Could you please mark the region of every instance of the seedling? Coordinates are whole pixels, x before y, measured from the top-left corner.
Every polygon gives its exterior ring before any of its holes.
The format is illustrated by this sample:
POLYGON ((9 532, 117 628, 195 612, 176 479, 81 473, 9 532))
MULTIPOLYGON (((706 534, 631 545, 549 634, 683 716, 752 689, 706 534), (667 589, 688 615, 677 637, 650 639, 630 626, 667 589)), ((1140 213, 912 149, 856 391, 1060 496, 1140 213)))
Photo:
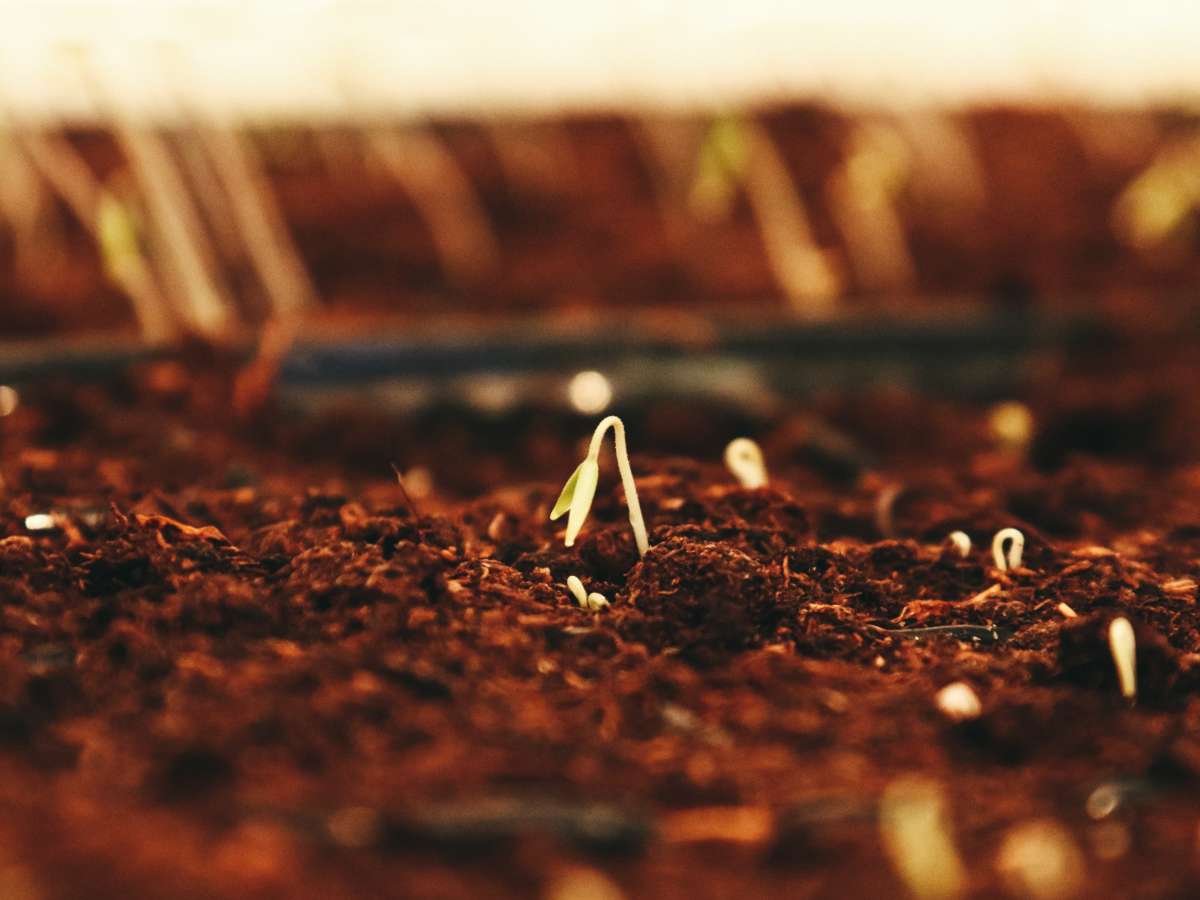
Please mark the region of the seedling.
POLYGON ((615 452, 629 511, 629 518, 640 558, 648 551, 648 539, 634 480, 629 461, 624 423, 618 416, 608 416, 599 423, 593 434, 587 455, 567 481, 550 514, 552 522, 569 511, 564 546, 572 546, 588 515, 598 483, 599 469, 598 459, 604 436, 609 429, 613 429, 615 452))
POLYGON ((1003 572, 1017 569, 1021 567, 1025 540, 1023 533, 1015 528, 1009 527, 996 532, 992 542, 992 553, 996 568, 1003 572), (1004 546, 1006 542, 1010 543, 1006 554, 1004 551, 1004 546))
POLYGON ((972 548, 972 541, 968 534, 960 530, 956 530, 948 535, 947 539, 957 551, 963 559, 967 558, 972 548))
POLYGON ((727 467, 738 480, 744 489, 754 489, 765 487, 769 481, 762 452, 758 444, 751 439, 742 437, 732 440, 727 446, 724 453, 724 460, 727 467))
POLYGON ((979 717, 982 711, 982 705, 980 699, 970 685, 965 682, 959 681, 947 685, 937 692, 935 699, 938 709, 950 720, 956 722, 968 721, 979 717))
POLYGON ((1122 696, 1131 701, 1136 697, 1136 644, 1134 632, 1130 621, 1124 617, 1117 617, 1110 623, 1108 631, 1108 641, 1118 678, 1122 696))
POLYGON ((587 592, 581 580, 576 576, 572 575, 567 578, 566 583, 569 591, 575 599, 581 608, 594 611, 609 607, 609 603, 603 595, 597 592, 587 592))

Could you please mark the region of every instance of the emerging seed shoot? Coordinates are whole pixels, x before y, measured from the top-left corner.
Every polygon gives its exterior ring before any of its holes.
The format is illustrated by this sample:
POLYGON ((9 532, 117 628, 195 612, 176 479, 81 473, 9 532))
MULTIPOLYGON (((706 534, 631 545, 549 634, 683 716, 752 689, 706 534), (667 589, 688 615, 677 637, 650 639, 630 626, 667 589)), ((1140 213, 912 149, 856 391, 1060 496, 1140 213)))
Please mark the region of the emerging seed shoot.
POLYGON ((1025 540, 1023 533, 1015 528, 1010 527, 998 531, 993 538, 992 547, 992 553, 996 568, 1002 572, 1016 569, 1021 567, 1025 540), (1003 551, 1006 542, 1010 542, 1007 554, 1003 551))
POLYGON ((596 611, 606 608, 610 605, 605 596, 597 592, 587 592, 582 582, 577 576, 570 575, 566 582, 568 589, 581 608, 596 611))
POLYGON ((1127 618, 1119 617, 1112 620, 1108 630, 1108 638, 1109 646, 1116 670, 1122 696, 1132 701, 1136 696, 1136 645, 1134 632, 1131 624, 1127 618))
POLYGON ((948 535, 947 539, 957 551, 962 558, 967 558, 972 548, 972 542, 970 537, 964 531, 956 530, 948 535))
POLYGON ((572 546, 586 519, 595 495, 599 474, 598 458, 605 433, 611 428, 614 432, 615 453, 627 502, 630 522, 640 558, 648 551, 648 539, 628 455, 624 424, 618 416, 608 416, 599 423, 593 434, 587 455, 568 480, 550 514, 552 522, 569 510, 564 546, 572 546))
POLYGON ((762 452, 758 444, 751 439, 742 437, 733 439, 727 446, 724 453, 724 461, 728 469, 738 480, 744 489, 757 489, 767 485, 768 477, 762 452))
POLYGON ((569 591, 581 607, 586 607, 587 592, 580 579, 576 575, 571 575, 566 579, 566 584, 569 591))
POLYGON ((953 839, 943 788, 937 782, 914 776, 897 779, 887 786, 881 796, 879 809, 881 838, 895 868, 913 896, 921 900, 951 900, 963 894, 967 883, 966 871, 953 839))
POLYGON ((943 715, 954 722, 960 722, 978 718, 982 712, 982 705, 980 699, 970 685, 965 682, 959 681, 947 685, 938 691, 935 698, 936 705, 943 715))

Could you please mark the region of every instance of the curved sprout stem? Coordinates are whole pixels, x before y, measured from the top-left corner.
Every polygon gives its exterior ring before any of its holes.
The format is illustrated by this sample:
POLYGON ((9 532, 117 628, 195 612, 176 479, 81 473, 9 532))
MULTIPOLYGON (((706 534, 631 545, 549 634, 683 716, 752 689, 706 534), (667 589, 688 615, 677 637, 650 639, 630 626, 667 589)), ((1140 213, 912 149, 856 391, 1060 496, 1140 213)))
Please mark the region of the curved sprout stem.
POLYGON ((1015 528, 1010 527, 998 531, 994 536, 992 543, 992 552, 996 568, 1002 572, 1017 569, 1021 567, 1025 542, 1025 538, 1022 532, 1015 528), (1006 555, 1003 549, 1006 541, 1010 542, 1006 555))
POLYGON ((754 489, 764 487, 769 483, 762 450, 756 442, 749 438, 741 437, 732 440, 725 449, 724 460, 727 467, 738 480, 743 488, 754 489))
POLYGON ((609 429, 613 430, 615 453, 628 507, 630 524, 632 528, 640 557, 644 557, 648 549, 648 540, 635 482, 630 465, 627 447, 625 427, 621 419, 613 414, 601 420, 594 432, 589 447, 587 459, 597 462, 604 436, 609 429))

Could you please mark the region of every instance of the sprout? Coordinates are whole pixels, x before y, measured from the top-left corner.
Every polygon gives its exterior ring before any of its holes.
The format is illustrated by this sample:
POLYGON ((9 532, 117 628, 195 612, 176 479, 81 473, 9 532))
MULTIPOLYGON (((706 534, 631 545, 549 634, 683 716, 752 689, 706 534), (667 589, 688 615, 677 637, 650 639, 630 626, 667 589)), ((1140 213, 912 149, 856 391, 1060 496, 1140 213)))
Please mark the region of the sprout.
POLYGON ((1086 862, 1082 853, 1066 828, 1052 820, 1034 820, 1018 824, 1006 834, 999 851, 996 866, 1009 888, 1012 895, 1037 900, 1065 900, 1078 895, 1085 879, 1086 862))
POLYGON ((970 553, 972 546, 971 538, 964 531, 956 530, 948 535, 947 539, 959 553, 962 558, 967 558, 970 553))
POLYGON ((960 722, 978 718, 982 711, 982 705, 976 693, 967 682, 958 681, 947 685, 938 691, 935 697, 935 701, 938 708, 946 717, 955 722, 960 722))
POLYGON ((613 428, 615 453, 627 502, 630 522, 640 558, 648 551, 648 539, 628 455, 624 424, 618 416, 608 416, 599 423, 593 434, 587 455, 569 478, 551 512, 550 519, 555 520, 569 510, 564 546, 572 546, 588 515, 597 487, 599 472, 598 458, 604 436, 608 429, 613 428))
POLYGON ((1055 609, 1065 618, 1076 618, 1078 614, 1072 607, 1065 602, 1060 602, 1055 609))
POLYGON ((1003 572, 1017 569, 1021 567, 1025 538, 1022 532, 1015 528, 1008 527, 999 531, 995 535, 992 542, 992 552, 996 568, 1003 572), (1011 542, 1006 555, 1004 552, 1004 545, 1007 540, 1011 542))
POLYGON ((894 866, 914 897, 924 900, 948 900, 963 894, 967 880, 965 868, 955 846, 946 809, 944 791, 939 783, 923 778, 911 776, 898 779, 887 786, 881 796, 879 809, 881 837, 894 866))
POLYGON ((610 605, 607 599, 601 594, 597 592, 587 592, 582 582, 577 576, 572 575, 567 578, 567 588, 581 608, 597 611, 610 605))
POLYGON ((742 437, 732 440, 727 446, 724 453, 724 460, 727 467, 738 480, 744 489, 757 489, 767 485, 768 477, 762 452, 758 444, 751 439, 742 437))
POLYGON ((1124 617, 1119 617, 1112 620, 1108 630, 1108 640, 1110 650, 1118 676, 1122 696, 1130 700, 1136 698, 1136 645, 1134 632, 1130 621, 1124 617))

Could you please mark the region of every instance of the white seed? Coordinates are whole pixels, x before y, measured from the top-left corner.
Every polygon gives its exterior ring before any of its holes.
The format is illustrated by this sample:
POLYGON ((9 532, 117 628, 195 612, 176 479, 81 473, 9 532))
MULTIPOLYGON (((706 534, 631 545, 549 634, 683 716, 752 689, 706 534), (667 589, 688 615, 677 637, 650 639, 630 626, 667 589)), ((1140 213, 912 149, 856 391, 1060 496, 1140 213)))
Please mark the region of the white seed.
POLYGON ((571 575, 566 579, 566 584, 569 591, 580 606, 586 608, 588 595, 581 581, 577 576, 571 575))
POLYGON ((1036 900, 1064 900, 1077 894, 1084 884, 1085 862, 1082 853, 1068 831, 1061 825, 1051 820, 1039 820, 1018 824, 1005 836, 998 855, 996 867, 1003 876, 1011 896, 1036 900))
POLYGON ((972 545, 971 537, 963 531, 957 530, 948 535, 948 540, 954 547, 962 558, 967 558, 971 551, 972 545))
POLYGON ((1077 614, 1075 610, 1065 602, 1060 602, 1056 608, 1059 613, 1066 618, 1076 618, 1077 614))
POLYGON ((28 515, 24 521, 25 528, 30 531, 42 531, 51 530, 57 527, 56 517, 52 514, 42 513, 28 515))
POLYGON ((738 480, 742 487, 748 489, 757 489, 767 485, 768 477, 762 452, 758 444, 749 438, 740 437, 733 440, 727 445, 724 454, 724 460, 727 467, 738 480))
POLYGON ((940 689, 935 696, 935 701, 938 708, 946 717, 955 722, 960 722, 978 718, 982 711, 982 705, 980 699, 970 685, 965 682, 959 681, 947 685, 940 689))
POLYGON ((1108 635, 1109 646, 1117 673, 1122 696, 1128 699, 1134 699, 1137 693, 1136 678, 1136 644, 1134 632, 1131 624, 1127 618, 1119 617, 1112 620, 1109 626, 1108 635))
POLYGON ((999 530, 994 536, 992 543, 992 550, 993 558, 996 568, 1002 572, 1021 568, 1025 538, 1022 532, 1012 527, 999 530), (1005 542, 1010 544, 1006 555, 1004 551, 1005 542))
POLYGON ((887 786, 880 799, 879 815, 882 841, 893 865, 913 896, 921 900, 950 900, 961 895, 967 886, 965 868, 955 846, 946 809, 943 789, 937 782, 915 776, 898 779, 887 786))
POLYGON ((590 592, 586 598, 586 608, 594 611, 598 611, 609 606, 609 601, 601 594, 597 592, 590 592))

